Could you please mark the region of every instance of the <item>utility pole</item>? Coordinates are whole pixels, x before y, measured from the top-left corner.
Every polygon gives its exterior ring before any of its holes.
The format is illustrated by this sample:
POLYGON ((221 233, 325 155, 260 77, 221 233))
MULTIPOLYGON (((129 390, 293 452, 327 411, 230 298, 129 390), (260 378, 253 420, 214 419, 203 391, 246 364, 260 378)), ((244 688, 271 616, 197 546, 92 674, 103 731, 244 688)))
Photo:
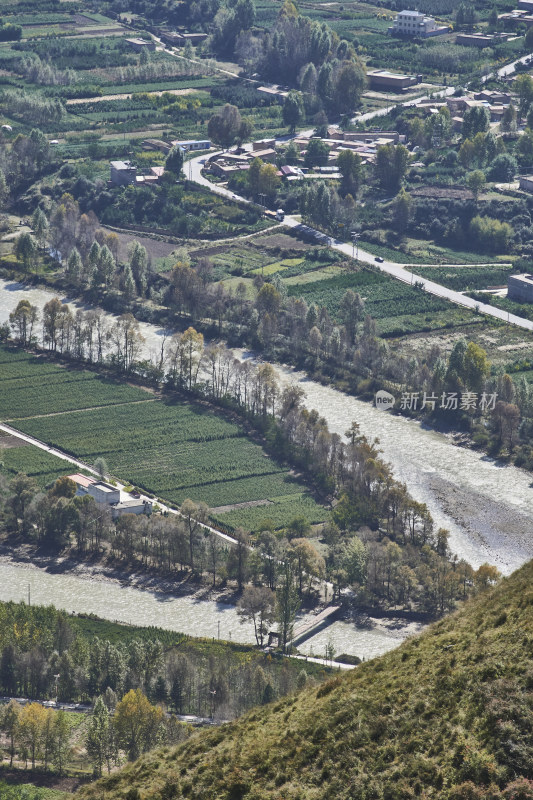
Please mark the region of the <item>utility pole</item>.
POLYGON ((28 606, 31 606, 31 586, 32 585, 28 584, 28 606))

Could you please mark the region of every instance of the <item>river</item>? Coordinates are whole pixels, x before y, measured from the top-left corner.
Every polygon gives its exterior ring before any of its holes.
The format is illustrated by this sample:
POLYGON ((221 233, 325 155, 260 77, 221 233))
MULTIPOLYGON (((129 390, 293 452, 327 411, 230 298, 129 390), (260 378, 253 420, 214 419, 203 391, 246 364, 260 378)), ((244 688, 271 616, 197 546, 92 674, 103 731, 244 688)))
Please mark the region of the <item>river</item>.
MULTIPOLYGON (((306 375, 284 365, 274 365, 281 382, 298 382, 305 391, 307 405, 318 410, 328 423, 330 430, 343 435, 353 420, 358 422, 363 433, 370 438, 378 437, 383 456, 391 465, 394 475, 404 483, 415 500, 427 503, 437 525, 449 529, 451 550, 477 568, 483 562, 493 563, 506 575, 533 556, 532 516, 533 512, 532 476, 515 467, 502 465, 479 453, 452 445, 449 437, 425 428, 419 423, 378 410, 369 404, 308 379, 306 375)), ((105 617, 143 625, 155 625, 198 635, 215 636, 221 621, 221 638, 253 642, 253 632, 240 624, 233 607, 161 595, 154 592, 104 583, 101 591, 95 591, 95 583, 72 575, 51 575, 39 569, 32 595, 36 602, 48 602, 70 611, 90 611, 105 617)), ((307 641, 301 650, 320 655, 325 643, 331 642, 337 651, 369 657, 389 649, 408 633, 382 627, 371 629, 339 622, 307 641)), ((0 279, 0 322, 4 322, 22 297, 41 308, 54 294, 46 290, 0 279)), ((37 568, 0 564, 0 600, 26 598, 29 571, 37 568)), ((142 322, 141 330, 145 340, 145 355, 159 352, 163 330, 142 322)), ((254 358, 252 353, 236 349, 235 354, 238 359, 254 358)), ((63 302, 75 303, 65 297, 63 302)))
MULTIPOLYGON (((449 543, 452 551, 476 568, 485 561, 495 564, 503 574, 508 574, 533 556, 533 537, 532 533, 533 499, 532 476, 516 467, 501 464, 480 453, 453 445, 447 436, 426 428, 418 422, 377 410, 374 406, 307 378, 305 374, 278 363, 275 367, 280 382, 298 382, 305 391, 307 406, 317 409, 326 420, 331 431, 343 435, 353 420, 358 422, 363 433, 370 438, 378 437, 384 459, 391 465, 395 477, 405 483, 413 498, 428 505, 437 526, 450 530, 449 543)), ((40 308, 55 294, 42 288, 28 287, 20 283, 0 280, 0 323, 5 321, 22 297, 40 308)), ((141 322, 140 327, 145 340, 145 357, 159 352, 163 333, 157 326, 141 322)), ((235 356, 240 359, 254 358, 255 354, 235 349, 235 356)), ((67 298, 62 299, 74 306, 88 308, 67 298)))

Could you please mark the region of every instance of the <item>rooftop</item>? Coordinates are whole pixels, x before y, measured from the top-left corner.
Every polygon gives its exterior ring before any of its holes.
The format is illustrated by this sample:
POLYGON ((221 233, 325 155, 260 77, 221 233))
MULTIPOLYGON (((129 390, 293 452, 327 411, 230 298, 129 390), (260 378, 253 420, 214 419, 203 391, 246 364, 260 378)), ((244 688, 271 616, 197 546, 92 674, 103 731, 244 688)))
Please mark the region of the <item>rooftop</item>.
POLYGON ((126 171, 130 170, 135 169, 129 161, 111 161, 110 163, 112 168, 118 171, 126 171))
POLYGON ((92 478, 88 476, 83 475, 79 473, 77 473, 67 476, 67 477, 72 480, 77 484, 85 488, 92 484, 94 484, 97 482, 95 478, 92 478))
POLYGON ((91 483, 101 491, 109 493, 118 491, 117 490, 117 489, 111 485, 106 483, 102 481, 96 481, 92 480, 91 483))

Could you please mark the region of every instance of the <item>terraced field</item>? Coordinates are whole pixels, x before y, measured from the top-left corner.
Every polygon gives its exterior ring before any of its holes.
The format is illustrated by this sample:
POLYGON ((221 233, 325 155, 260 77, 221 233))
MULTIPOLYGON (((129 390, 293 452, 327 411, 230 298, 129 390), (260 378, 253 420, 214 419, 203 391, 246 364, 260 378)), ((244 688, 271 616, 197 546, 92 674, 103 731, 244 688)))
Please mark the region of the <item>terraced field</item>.
MULTIPOLYGON (((85 370, 68 369, 22 352, 0 349, 0 377, 3 389, 0 396, 0 418, 22 431, 92 464, 99 455, 104 457, 114 475, 177 505, 187 498, 206 502, 211 508, 224 507, 213 516, 229 528, 242 525, 253 531, 267 518, 280 528, 295 517, 303 515, 311 522, 324 521, 328 514, 284 466, 275 461, 235 423, 202 405, 179 399, 158 398, 145 391, 85 370), (242 504, 262 503, 252 506, 242 504)), ((20 470, 33 474, 42 484, 68 471, 46 459, 46 453, 33 457, 36 463, 27 464, 28 455, 5 451, 4 463, 9 472, 20 470)))

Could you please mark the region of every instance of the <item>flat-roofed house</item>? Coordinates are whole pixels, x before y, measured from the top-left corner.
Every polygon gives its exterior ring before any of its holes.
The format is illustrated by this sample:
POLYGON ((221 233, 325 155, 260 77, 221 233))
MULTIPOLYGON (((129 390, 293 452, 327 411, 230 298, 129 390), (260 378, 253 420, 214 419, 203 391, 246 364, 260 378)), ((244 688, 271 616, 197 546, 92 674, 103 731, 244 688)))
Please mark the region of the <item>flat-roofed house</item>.
POLYGON ((137 171, 136 167, 132 165, 130 161, 110 161, 110 180, 115 185, 127 185, 135 183, 137 171))
POLYGON ((508 276, 508 290, 507 297, 512 300, 523 303, 533 303, 533 275, 525 273, 527 274, 513 275, 508 276))
POLYGON ((151 51, 155 51, 156 47, 154 40, 146 40, 139 38, 127 38, 126 41, 131 48, 137 52, 141 52, 142 50, 151 51))
POLYGON ((131 499, 114 504, 111 508, 113 520, 125 514, 132 514, 139 515, 144 514, 149 516, 152 512, 152 504, 149 500, 135 499, 131 499))
POLYGON ((400 92, 411 86, 416 85, 419 81, 417 76, 412 76, 403 74, 393 73, 387 70, 376 70, 366 73, 369 80, 370 89, 381 89, 400 92))
POLYGON ((67 476, 76 483, 78 496, 90 495, 94 498, 96 502, 107 505, 111 505, 120 502, 120 490, 102 480, 86 476, 78 473, 67 476))
POLYGON ((434 18, 429 17, 418 11, 406 10, 399 12, 392 26, 388 28, 388 33, 391 35, 425 38, 440 35, 446 33, 450 30, 448 26, 438 26, 434 18))

